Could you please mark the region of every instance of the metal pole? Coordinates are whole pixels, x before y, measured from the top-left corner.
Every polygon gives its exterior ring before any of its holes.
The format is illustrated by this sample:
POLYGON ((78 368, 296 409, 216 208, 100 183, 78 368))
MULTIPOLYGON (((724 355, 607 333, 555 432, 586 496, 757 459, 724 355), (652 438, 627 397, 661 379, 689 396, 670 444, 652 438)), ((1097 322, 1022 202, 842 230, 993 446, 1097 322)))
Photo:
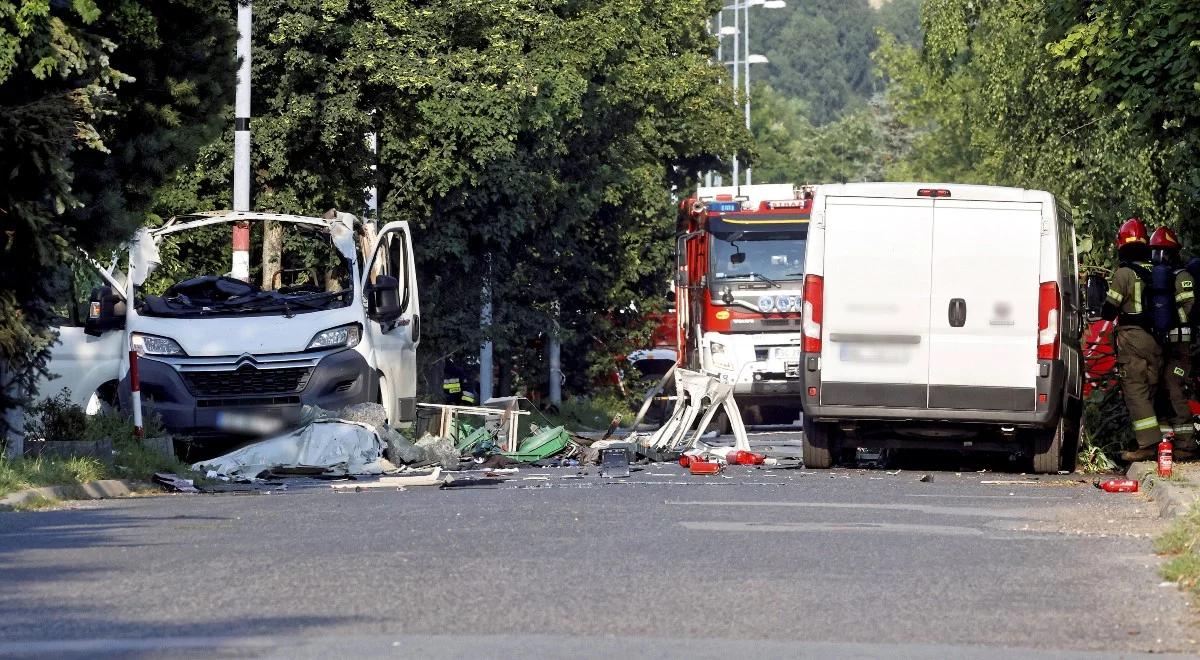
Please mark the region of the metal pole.
MULTIPOLYGON (((489 337, 481 346, 479 361, 479 405, 485 404, 493 395, 492 383, 493 371, 493 343, 489 337)), ((485 277, 482 290, 483 302, 480 319, 481 327, 486 333, 490 333, 492 322, 491 267, 490 256, 485 258, 487 265, 485 271, 485 277)))
POLYGON ((562 392, 561 347, 559 339, 555 333, 550 336, 549 349, 549 402, 557 408, 561 406, 562 400, 562 392))
MULTIPOLYGON (((732 82, 735 105, 737 101, 737 95, 739 87, 739 72, 737 62, 739 50, 740 37, 739 30, 734 33, 732 72, 733 70, 732 82)), ((739 164, 736 151, 732 159, 732 182, 735 187, 738 185, 739 175, 739 164)), ((734 12, 734 28, 738 30, 740 22, 738 10, 735 5, 734 12)))
MULTIPOLYGON (((238 39, 236 49, 239 62, 235 101, 235 125, 233 207, 234 211, 250 211, 250 159, 251 137, 249 125, 251 113, 251 43, 252 9, 250 0, 239 0, 237 12, 238 39)), ((245 223, 236 223, 232 229, 233 254, 231 274, 233 278, 249 281, 249 226, 245 223)))
POLYGON ((237 19, 238 29, 237 56, 239 60, 235 104, 235 137, 233 209, 239 211, 250 211, 250 130, 249 125, 251 113, 251 43, 252 9, 250 0, 241 0, 238 4, 237 19))
MULTIPOLYGON (((743 61, 745 69, 744 79, 745 101, 745 126, 748 132, 751 128, 750 99, 751 90, 750 79, 750 32, 749 28, 750 8, 749 2, 745 2, 744 34, 745 32, 743 61)), ((751 185, 751 166, 747 163, 746 170, 746 185, 751 185)))

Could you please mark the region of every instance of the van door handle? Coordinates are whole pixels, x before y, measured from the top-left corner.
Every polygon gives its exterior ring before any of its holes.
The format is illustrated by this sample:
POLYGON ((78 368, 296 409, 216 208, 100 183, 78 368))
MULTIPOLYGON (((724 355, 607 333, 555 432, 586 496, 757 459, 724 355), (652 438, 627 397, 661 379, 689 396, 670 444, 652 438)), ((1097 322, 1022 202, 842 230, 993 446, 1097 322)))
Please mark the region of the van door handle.
POLYGON ((964 327, 966 319, 966 304, 964 299, 958 298, 950 299, 948 314, 950 327, 964 327))

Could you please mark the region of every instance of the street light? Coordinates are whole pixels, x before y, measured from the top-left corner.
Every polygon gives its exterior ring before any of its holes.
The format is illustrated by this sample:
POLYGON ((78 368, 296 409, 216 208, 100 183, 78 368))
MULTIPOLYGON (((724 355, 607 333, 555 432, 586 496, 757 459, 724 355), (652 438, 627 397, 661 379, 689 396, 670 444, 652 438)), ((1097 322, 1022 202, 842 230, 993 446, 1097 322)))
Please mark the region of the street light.
MULTIPOLYGON (((718 61, 733 66, 732 82, 735 96, 740 84, 744 86, 744 120, 747 131, 751 130, 751 102, 750 65, 767 63, 768 59, 764 55, 750 54, 749 35, 749 9, 755 5, 768 9, 777 9, 786 7, 786 0, 744 0, 723 7, 718 15, 718 61), (734 58, 729 62, 723 61, 722 42, 724 36, 734 36, 734 58), (734 26, 723 26, 723 16, 725 11, 734 11, 734 26), (739 12, 745 12, 744 23, 739 30, 739 12), (739 75, 739 65, 745 67, 744 76, 739 75)), ((739 171, 739 162, 735 152, 732 164, 733 185, 738 185, 739 171)), ((746 167, 746 185, 750 185, 752 181, 751 167, 746 167)))

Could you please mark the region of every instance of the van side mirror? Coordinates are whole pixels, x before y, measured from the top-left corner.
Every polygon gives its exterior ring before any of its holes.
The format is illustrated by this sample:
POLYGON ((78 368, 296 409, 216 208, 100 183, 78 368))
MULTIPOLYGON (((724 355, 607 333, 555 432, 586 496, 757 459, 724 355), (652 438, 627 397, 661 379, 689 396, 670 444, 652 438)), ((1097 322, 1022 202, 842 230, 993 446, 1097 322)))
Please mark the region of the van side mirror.
POLYGON ((125 324, 124 303, 114 292, 111 286, 102 286, 93 288, 90 296, 84 328, 85 335, 98 336, 109 330, 123 328, 125 324))
POLYGON ((1103 305, 1107 296, 1108 285, 1106 280, 1102 275, 1091 273, 1086 276, 1085 282, 1086 296, 1086 302, 1085 307, 1087 316, 1089 320, 1096 320, 1100 318, 1103 305))
POLYGON ((672 304, 676 302, 676 294, 674 290, 667 291, 666 297, 667 301, 672 304))
POLYGON ((397 278, 389 275, 378 275, 374 284, 369 286, 366 292, 368 300, 368 316, 373 320, 381 322, 389 322, 398 319, 402 313, 400 301, 399 282, 397 278))

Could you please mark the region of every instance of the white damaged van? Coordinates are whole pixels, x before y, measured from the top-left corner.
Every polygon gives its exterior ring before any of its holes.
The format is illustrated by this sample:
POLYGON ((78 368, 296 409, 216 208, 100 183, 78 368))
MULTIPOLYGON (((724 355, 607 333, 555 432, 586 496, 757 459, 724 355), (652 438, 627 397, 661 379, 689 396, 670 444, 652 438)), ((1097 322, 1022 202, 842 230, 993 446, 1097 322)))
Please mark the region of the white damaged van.
POLYGON ((1070 216, 1049 192, 1001 187, 914 183, 861 183, 819 187, 809 227, 803 307, 804 461, 809 468, 825 468, 856 447, 910 447, 1000 451, 1032 457, 1033 470, 1044 474, 1074 468, 1082 413, 1080 340, 1083 318, 1073 226, 1070 216))
POLYGON ((49 396, 67 386, 74 401, 95 413, 102 405, 130 405, 130 352, 136 353, 142 399, 168 429, 197 438, 273 432, 298 422, 305 403, 333 410, 355 403, 381 402, 393 424, 412 420, 415 414, 416 351, 420 338, 419 300, 409 223, 391 222, 376 232, 373 224, 360 225, 351 214, 332 212, 323 217, 223 211, 175 217, 163 227, 141 230, 130 243, 127 256, 97 270, 103 282, 94 289, 77 325, 64 323, 47 369, 58 378, 40 383, 40 396, 49 396), (207 232, 227 246, 231 223, 261 224, 270 220, 283 234, 279 268, 263 286, 215 273, 169 273, 183 250, 194 244, 176 240, 192 232, 207 232))

